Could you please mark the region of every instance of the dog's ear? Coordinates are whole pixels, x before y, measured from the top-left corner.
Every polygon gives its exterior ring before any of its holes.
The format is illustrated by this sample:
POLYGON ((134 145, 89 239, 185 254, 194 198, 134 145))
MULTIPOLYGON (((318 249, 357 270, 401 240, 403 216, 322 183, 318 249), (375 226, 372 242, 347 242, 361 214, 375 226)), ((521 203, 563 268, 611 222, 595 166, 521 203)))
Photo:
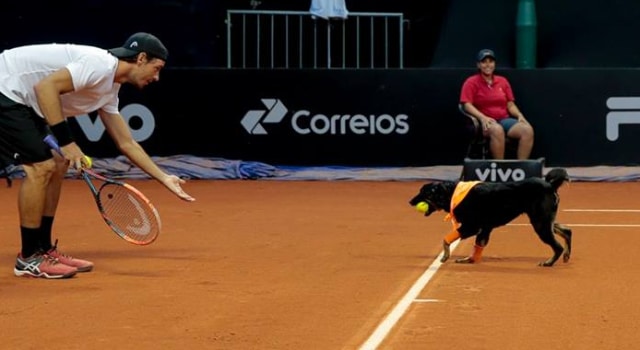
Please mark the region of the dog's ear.
POLYGON ((567 171, 563 168, 554 168, 545 175, 545 180, 550 183, 554 191, 556 191, 565 183, 571 181, 567 171))
POLYGON ((437 183, 437 185, 430 189, 430 193, 429 197, 430 201, 440 209, 449 212, 451 199, 457 183, 450 181, 444 181, 437 183))
POLYGON ((457 185, 457 182, 448 181, 443 183, 444 190, 447 194, 448 196, 452 196, 454 191, 457 185))

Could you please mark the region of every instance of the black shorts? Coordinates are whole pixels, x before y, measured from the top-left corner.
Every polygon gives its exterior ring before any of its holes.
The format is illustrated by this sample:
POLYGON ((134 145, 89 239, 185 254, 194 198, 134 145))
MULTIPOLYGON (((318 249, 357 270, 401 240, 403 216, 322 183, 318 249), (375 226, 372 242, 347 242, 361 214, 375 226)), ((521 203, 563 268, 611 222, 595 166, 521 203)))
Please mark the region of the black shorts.
POLYGON ((45 120, 41 117, 31 108, 13 101, 0 93, 0 169, 4 168, 10 165, 26 164, 35 163, 47 160, 53 158, 50 148, 43 140, 49 133, 49 129, 45 120))

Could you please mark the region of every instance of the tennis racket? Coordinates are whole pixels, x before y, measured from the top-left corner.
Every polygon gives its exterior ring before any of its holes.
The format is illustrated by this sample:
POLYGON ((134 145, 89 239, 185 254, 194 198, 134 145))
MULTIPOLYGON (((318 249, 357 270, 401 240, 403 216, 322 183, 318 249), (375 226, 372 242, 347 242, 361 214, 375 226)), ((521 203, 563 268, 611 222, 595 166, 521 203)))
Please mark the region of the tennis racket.
MULTIPOLYGON (((147 197, 142 194, 139 190, 126 183, 105 177, 89 169, 82 167, 79 172, 91 191, 101 216, 110 228, 120 237, 130 243, 137 245, 147 245, 155 241, 161 231, 161 222, 158 212, 147 197)), ((51 148, 62 154, 61 150, 54 137, 50 134, 44 140, 51 148)))

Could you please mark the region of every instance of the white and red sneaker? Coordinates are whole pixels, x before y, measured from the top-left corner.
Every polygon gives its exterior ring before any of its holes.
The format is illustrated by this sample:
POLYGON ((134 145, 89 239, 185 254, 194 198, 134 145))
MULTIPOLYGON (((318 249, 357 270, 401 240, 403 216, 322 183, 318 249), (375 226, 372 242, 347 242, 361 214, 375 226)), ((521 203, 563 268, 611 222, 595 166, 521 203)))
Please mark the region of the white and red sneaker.
POLYGON ((71 266, 76 268, 78 272, 88 272, 92 270, 94 266, 93 262, 81 259, 75 258, 61 252, 57 249, 57 244, 58 240, 56 240, 52 248, 47 251, 46 254, 56 259, 61 263, 66 265, 71 266))
POLYGON ((34 254, 29 257, 25 258, 20 254, 18 254, 14 268, 14 273, 16 276, 35 277, 53 279, 69 278, 75 275, 78 270, 74 267, 62 263, 52 256, 40 252, 34 254))

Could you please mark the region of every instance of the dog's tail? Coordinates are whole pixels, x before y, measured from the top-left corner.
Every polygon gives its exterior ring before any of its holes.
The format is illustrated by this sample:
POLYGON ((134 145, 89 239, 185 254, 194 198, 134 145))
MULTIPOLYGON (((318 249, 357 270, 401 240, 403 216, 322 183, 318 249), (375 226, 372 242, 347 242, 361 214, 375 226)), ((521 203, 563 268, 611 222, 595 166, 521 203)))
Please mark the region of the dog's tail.
POLYGON ((560 186, 566 182, 570 182, 570 178, 566 169, 562 168, 554 168, 548 172, 545 176, 545 180, 550 183, 556 192, 560 186))

